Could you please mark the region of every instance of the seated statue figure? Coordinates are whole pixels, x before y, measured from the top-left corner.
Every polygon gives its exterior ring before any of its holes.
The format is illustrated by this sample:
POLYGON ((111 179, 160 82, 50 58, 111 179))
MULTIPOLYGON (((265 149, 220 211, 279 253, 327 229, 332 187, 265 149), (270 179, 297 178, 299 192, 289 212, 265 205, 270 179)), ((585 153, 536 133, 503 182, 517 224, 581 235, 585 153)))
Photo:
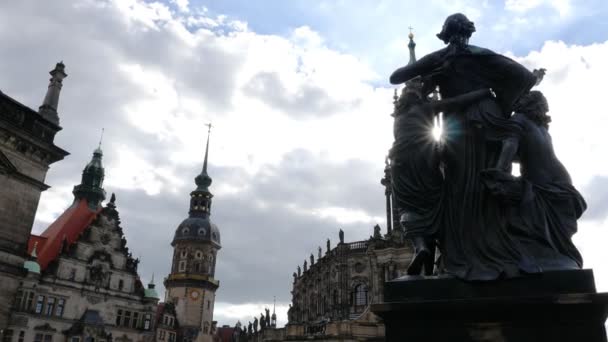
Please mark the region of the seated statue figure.
POLYGON ((482 171, 482 179, 493 195, 501 199, 507 208, 508 229, 519 245, 518 249, 522 252, 529 267, 540 272, 550 270, 579 269, 582 267, 582 257, 570 238, 577 230, 577 220, 586 208, 586 203, 578 191, 573 187, 571 179, 566 169, 556 157, 548 130, 550 118, 547 114, 549 108, 546 99, 540 91, 530 91, 517 102, 514 107, 515 114, 510 119, 521 125, 522 129, 503 142, 503 147, 496 168, 482 171), (513 161, 519 161, 521 177, 513 177, 509 171, 513 161))
POLYGON ((459 109, 483 98, 494 96, 490 89, 482 89, 444 100, 429 101, 428 94, 433 88, 419 77, 408 82, 396 105, 394 125, 394 142, 389 155, 391 161, 392 188, 401 223, 405 231, 405 236, 414 243, 415 254, 406 273, 413 275, 421 274, 423 266, 427 276, 433 272, 434 260, 434 242, 441 223, 441 202, 443 177, 440 169, 437 142, 432 135, 434 117, 439 111, 459 109))

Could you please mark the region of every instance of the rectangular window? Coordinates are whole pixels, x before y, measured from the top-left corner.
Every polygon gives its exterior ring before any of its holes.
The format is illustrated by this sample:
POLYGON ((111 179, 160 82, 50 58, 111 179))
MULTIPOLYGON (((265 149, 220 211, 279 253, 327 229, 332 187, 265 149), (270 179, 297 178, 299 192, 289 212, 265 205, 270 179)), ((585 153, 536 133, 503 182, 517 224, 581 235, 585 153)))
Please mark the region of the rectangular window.
POLYGON ((36 333, 35 335, 34 342, 42 342, 43 338, 43 334, 39 333, 36 333))
POLYGON ((9 329, 5 330, 3 335, 2 338, 3 342, 11 342, 12 340, 13 334, 13 330, 9 329))
POLYGON ((44 335, 44 342, 52 342, 52 335, 48 334, 44 335))
POLYGON ((164 315, 166 316, 163 316, 163 323, 164 325, 168 325, 168 316, 164 315))
POLYGON ((56 310, 55 311, 55 315, 61 318, 64 312, 65 303, 65 299, 58 299, 57 304, 56 310))
POLYGON ((70 341, 71 342, 80 342, 80 338, 75 336, 76 337, 72 337, 70 341))
POLYGON ((41 295, 38 295, 37 298, 35 308, 35 310, 34 310, 36 314, 40 314, 42 312, 44 304, 44 301, 45 297, 41 295))
POLYGON ((31 310, 34 296, 34 293, 32 292, 28 292, 27 295, 27 299, 24 307, 22 308, 27 311, 31 310))
POLYGON ((149 314, 145 314, 144 319, 144 329, 146 330, 150 330, 151 320, 151 315, 149 314))
POLYGON ((25 335, 25 331, 21 330, 23 331, 20 331, 19 335, 18 342, 24 342, 25 335))
POLYGON ((55 306, 56 298, 52 297, 48 297, 47 299, 45 311, 45 315, 48 316, 52 316, 55 306))
POLYGON ((138 326, 139 313, 137 312, 135 312, 133 313, 132 328, 137 328, 138 326))
POLYGON ((123 323, 123 326, 128 327, 130 326, 131 318, 131 312, 129 311, 125 311, 123 323))
POLYGON ((164 330, 160 330, 159 335, 159 340, 164 340, 165 338, 165 332, 164 330))
POLYGON ((116 326, 120 326, 122 322, 123 311, 119 309, 117 313, 115 324, 116 326))
POLYGON ((22 290, 18 290, 16 294, 13 306, 13 308, 18 309, 22 308, 21 307, 24 296, 23 297, 23 292, 22 290))
POLYGON ((186 261, 183 261, 183 260, 179 262, 178 268, 178 272, 185 272, 186 268, 186 261))
POLYGON ((168 342, 175 342, 175 333, 171 332, 169 332, 169 335, 168 342))

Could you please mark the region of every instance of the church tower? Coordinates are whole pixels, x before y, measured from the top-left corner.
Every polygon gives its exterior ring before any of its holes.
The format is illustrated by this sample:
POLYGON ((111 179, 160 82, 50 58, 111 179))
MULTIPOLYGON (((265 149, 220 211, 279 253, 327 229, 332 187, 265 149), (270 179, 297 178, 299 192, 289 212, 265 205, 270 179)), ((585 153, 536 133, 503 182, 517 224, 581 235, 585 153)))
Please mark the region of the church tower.
POLYGON ((196 189, 190 193, 190 199, 189 216, 178 226, 171 244, 174 250, 171 273, 165 280, 164 284, 166 288, 166 301, 174 304, 181 336, 184 342, 196 342, 213 341, 213 313, 215 297, 215 292, 219 286, 219 281, 214 278, 217 253, 220 248, 220 233, 218 227, 210 221, 212 199, 213 195, 209 190, 212 180, 207 171, 210 128, 210 124, 208 135, 202 171, 195 179, 196 189))

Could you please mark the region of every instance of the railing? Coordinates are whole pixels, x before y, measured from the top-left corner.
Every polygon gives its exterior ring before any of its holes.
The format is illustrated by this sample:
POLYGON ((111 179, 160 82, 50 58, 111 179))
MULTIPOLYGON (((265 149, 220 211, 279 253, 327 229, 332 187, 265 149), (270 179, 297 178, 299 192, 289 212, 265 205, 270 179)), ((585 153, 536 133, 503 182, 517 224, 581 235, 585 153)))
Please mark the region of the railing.
POLYGON ((368 247, 368 241, 357 241, 359 242, 354 242, 346 244, 349 250, 360 250, 367 249, 368 247))

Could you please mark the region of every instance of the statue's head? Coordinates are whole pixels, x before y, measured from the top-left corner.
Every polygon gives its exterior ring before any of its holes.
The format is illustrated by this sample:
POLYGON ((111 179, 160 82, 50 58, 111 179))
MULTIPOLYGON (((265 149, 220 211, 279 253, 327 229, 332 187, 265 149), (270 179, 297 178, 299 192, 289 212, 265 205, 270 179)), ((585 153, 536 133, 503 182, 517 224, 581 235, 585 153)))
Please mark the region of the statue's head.
POLYGON ((447 17, 443 25, 441 32, 437 34, 437 37, 442 40, 446 44, 453 43, 457 43, 464 44, 468 43, 468 39, 471 37, 472 33, 476 31, 474 23, 468 19, 465 15, 460 13, 456 13, 451 15, 447 17))
POLYGON ((521 113, 527 116, 532 120, 538 124, 547 128, 549 123, 551 122, 551 118, 547 113, 549 110, 548 102, 544 95, 539 91, 534 90, 527 93, 520 98, 515 104, 513 110, 517 113, 521 113))

